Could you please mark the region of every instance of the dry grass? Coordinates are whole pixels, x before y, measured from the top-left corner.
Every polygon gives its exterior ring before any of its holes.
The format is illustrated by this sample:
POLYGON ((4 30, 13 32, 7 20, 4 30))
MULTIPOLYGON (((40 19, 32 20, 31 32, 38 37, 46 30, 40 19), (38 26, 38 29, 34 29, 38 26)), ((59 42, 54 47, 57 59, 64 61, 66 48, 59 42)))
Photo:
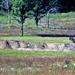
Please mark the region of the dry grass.
POLYGON ((4 57, 0 57, 0 75, 75 75, 75 68, 74 63, 75 61, 75 57, 59 57, 45 58, 39 58, 37 57, 38 58, 29 57, 25 58, 21 57, 23 58, 18 58, 4 57), (68 64, 66 64, 65 60, 70 61, 68 64), (66 67, 65 66, 65 65, 69 65, 66 67))

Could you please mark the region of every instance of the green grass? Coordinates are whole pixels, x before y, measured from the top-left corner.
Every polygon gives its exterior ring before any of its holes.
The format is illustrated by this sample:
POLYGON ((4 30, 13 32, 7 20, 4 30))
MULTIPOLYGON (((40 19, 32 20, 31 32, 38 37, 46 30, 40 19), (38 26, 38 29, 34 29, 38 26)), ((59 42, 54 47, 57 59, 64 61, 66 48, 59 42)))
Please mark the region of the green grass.
POLYGON ((75 18, 74 16, 75 14, 75 12, 70 12, 68 13, 61 13, 51 14, 49 15, 51 19, 52 18, 56 19, 60 19, 63 18, 61 19, 65 18, 75 18))
POLYGON ((67 56, 75 56, 75 52, 61 52, 55 51, 57 52, 53 51, 21 51, 9 49, 0 49, 0 58, 1 56, 4 57, 54 57, 67 56))
POLYGON ((33 36, 26 36, 20 37, 22 36, 15 36, 17 37, 13 36, 0 36, 0 40, 16 40, 28 42, 33 43, 70 43, 71 41, 70 42, 69 37, 45 37, 33 36))
MULTIPOLYGON (((71 12, 67 13, 62 13, 50 14, 49 16, 51 20, 55 20, 59 19, 60 21, 60 19, 71 18, 75 18, 74 15, 75 17, 75 12, 71 12)), ((0 22, 3 23, 1 22, 5 23, 4 22, 6 23, 8 20, 8 14, 6 14, 3 16, 0 15, 0 22)), ((34 22, 32 19, 28 19, 27 21, 26 19, 26 23, 30 22, 29 21, 34 22)), ((42 19, 45 20, 47 19, 47 16, 46 16, 42 19)), ((11 16, 12 18, 10 19, 13 19, 13 16, 11 16)), ((28 23, 30 24, 32 23, 28 23)))
POLYGON ((0 14, 0 23, 8 23, 8 19, 7 15, 3 15, 2 17, 0 14))
MULTIPOLYGON (((63 23, 73 25, 75 24, 74 19, 75 21, 75 16, 74 18, 75 12, 70 12, 68 13, 61 13, 51 14, 50 13, 49 18, 50 22, 57 22, 57 20, 59 25, 62 24, 63 26, 63 23)), ((27 27, 36 28, 36 26, 34 20, 35 19, 27 19, 24 25, 27 25, 27 27)), ((49 27, 46 25, 39 24, 38 28, 41 29, 45 29, 49 27)), ((44 16, 41 20, 41 22, 43 22, 47 23, 48 17, 46 16, 44 16)), ((50 26, 50 28, 51 28, 51 27, 50 26)))

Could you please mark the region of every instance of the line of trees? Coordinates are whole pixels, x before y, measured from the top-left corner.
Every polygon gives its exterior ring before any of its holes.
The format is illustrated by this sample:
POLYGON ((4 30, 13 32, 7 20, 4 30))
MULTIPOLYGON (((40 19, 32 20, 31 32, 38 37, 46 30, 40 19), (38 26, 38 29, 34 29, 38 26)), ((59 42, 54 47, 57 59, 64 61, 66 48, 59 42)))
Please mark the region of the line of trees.
POLYGON ((15 20, 17 20, 20 24, 21 22, 22 27, 21 25, 22 35, 23 37, 23 25, 27 17, 28 18, 32 18, 33 17, 35 21, 37 27, 38 27, 38 23, 41 18, 44 17, 53 5, 56 5, 58 0, 0 0, 0 9, 2 14, 3 14, 3 10, 6 10, 4 11, 8 12, 8 22, 9 20, 9 19, 11 11, 12 11, 12 13, 14 16, 15 20))
MULTIPOLYGON (((15 20, 19 22, 20 24, 21 22, 22 27, 21 25, 22 35, 23 37, 23 25, 26 19, 29 18, 34 18, 36 25, 38 28, 38 23, 40 19, 46 15, 48 15, 48 14, 50 10, 51 7, 52 9, 52 6, 58 6, 62 8, 65 7, 63 8, 67 8, 68 6, 68 9, 70 4, 71 7, 69 8, 74 8, 74 6, 72 5, 74 2, 71 4, 70 3, 71 0, 67 0, 70 2, 68 3, 64 1, 66 0, 0 0, 0 9, 3 14, 3 9, 7 11, 8 13, 8 18, 9 20, 9 16, 12 10, 12 14, 14 15, 15 20)), ((49 28, 49 25, 48 26, 49 28)))
MULTIPOLYGON (((59 8, 59 12, 64 12, 75 11, 75 0, 50 0, 54 2, 52 4, 56 2, 58 3, 57 7, 59 8)), ((5 10, 6 11, 8 10, 8 6, 11 11, 11 5, 13 4, 12 0, 0 0, 0 12, 2 15, 5 10), (8 3, 9 3, 9 4, 8 5, 8 3), (4 11, 3 11, 3 10, 4 10, 4 11), (2 12, 2 13, 1 13, 1 12, 2 12)), ((43 2, 47 2, 47 0, 43 0, 43 2)), ((53 6, 54 5, 50 6, 53 7, 53 6)), ((40 0, 39 3, 40 5, 40 0)), ((20 0, 18 0, 18 1, 19 1, 20 0)), ((35 2, 35 1, 34 0, 34 2, 35 2)))
POLYGON ((37 27, 38 25, 38 23, 41 18, 45 16, 50 9, 51 6, 57 4, 57 0, 12 0, 12 4, 13 2, 12 7, 12 11, 14 15, 16 20, 21 23, 22 27, 21 25, 22 35, 23 37, 23 25, 26 19, 26 18, 30 18, 33 17, 35 21, 37 27))

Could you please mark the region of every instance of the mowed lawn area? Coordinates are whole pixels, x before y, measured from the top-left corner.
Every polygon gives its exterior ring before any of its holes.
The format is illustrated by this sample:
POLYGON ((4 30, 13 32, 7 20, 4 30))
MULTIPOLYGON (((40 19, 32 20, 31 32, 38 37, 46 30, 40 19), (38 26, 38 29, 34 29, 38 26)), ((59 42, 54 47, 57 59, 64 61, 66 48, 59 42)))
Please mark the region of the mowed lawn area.
POLYGON ((20 36, 0 36, 0 40, 14 40, 23 41, 29 43, 27 42, 32 43, 70 43, 73 42, 69 40, 69 37, 45 37, 33 36, 22 36, 24 37, 20 36))
POLYGON ((20 58, 24 57, 28 58, 26 57, 33 57, 31 58, 36 57, 41 57, 39 58, 44 57, 51 57, 49 58, 54 57, 75 57, 75 52, 67 52, 59 51, 61 52, 57 51, 27 51, 23 50, 25 51, 21 50, 21 51, 9 49, 0 49, 0 57, 11 57, 15 58, 16 57, 20 58))

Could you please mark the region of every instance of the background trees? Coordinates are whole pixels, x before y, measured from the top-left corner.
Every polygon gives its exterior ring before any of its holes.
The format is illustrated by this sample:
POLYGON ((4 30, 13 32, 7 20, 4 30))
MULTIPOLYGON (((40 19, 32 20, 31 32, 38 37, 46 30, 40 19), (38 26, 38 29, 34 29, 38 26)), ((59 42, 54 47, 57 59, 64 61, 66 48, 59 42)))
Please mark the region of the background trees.
POLYGON ((34 4, 35 7, 34 7, 32 11, 33 11, 33 16, 35 20, 36 26, 38 26, 38 23, 41 18, 45 16, 52 6, 57 4, 57 0, 35 0, 33 4, 34 4))
POLYGON ((29 14, 33 7, 33 0, 13 0, 12 10, 14 15, 15 15, 15 19, 20 23, 21 23, 22 27, 21 25, 22 35, 23 37, 23 25, 25 21, 25 19, 29 17, 29 14))
MULTIPOLYGON (((33 22, 35 21, 36 25, 37 27, 38 25, 38 23, 40 19, 46 15, 51 13, 51 10, 54 10, 54 7, 55 9, 58 4, 58 1, 60 1, 59 3, 63 4, 63 7, 62 4, 60 8, 63 8, 64 4, 68 5, 67 9, 68 8, 69 8, 68 2, 67 4, 65 0, 61 1, 61 0, 0 0, 0 1, 2 5, 1 6, 1 10, 3 8, 4 11, 6 9, 9 11, 7 12, 11 11, 9 10, 10 2, 8 1, 12 1, 12 10, 13 14, 12 17, 14 15, 15 18, 20 24, 21 22, 22 27, 21 25, 22 35, 23 37, 23 25, 26 20, 26 18, 31 18, 30 17, 30 15, 33 19, 34 17, 34 21, 32 20, 29 21, 33 21, 31 23, 27 21, 30 19, 27 20, 26 24, 29 25, 25 27, 30 28, 28 26, 29 26, 33 25, 31 26, 35 25, 33 22), (64 3, 61 2, 65 1, 64 2, 64 3), (5 6, 5 9, 4 8, 5 6)), ((50 16, 52 17, 52 15, 50 15, 46 16, 48 17, 44 17, 47 19, 42 19, 40 23, 40 25, 43 29, 45 25, 46 28, 48 24, 48 28, 49 26, 52 27, 50 25, 52 24, 49 22, 50 18, 50 16)), ((14 24, 15 25, 14 23, 13 22, 13 20, 12 23, 13 23, 13 24, 11 24, 6 23, 9 21, 7 21, 8 19, 7 18, 7 13, 5 14, 1 16, 0 17, 5 16, 6 16, 6 21, 5 19, 6 22, 5 23, 6 25, 10 25, 11 26, 12 25, 13 27, 13 25, 14 24)), ((10 14, 8 12, 8 14, 9 16, 10 14)), ((72 5, 71 8, 73 8, 72 5)), ((0 19, 2 20, 1 17, 0 19)), ((14 20, 13 18, 11 19, 14 20)), ((66 9, 66 6, 65 7, 66 9)))
POLYGON ((30 17, 30 14, 33 18, 34 17, 36 25, 37 27, 38 25, 38 23, 41 18, 46 15, 46 14, 49 10, 51 6, 55 4, 57 1, 58 0, 33 0, 35 1, 31 0, 15 0, 11 1, 13 2, 12 6, 14 16, 15 14, 15 19, 19 22, 21 23, 22 27, 21 26, 22 34, 23 37, 23 25, 25 21, 25 19, 30 17))
MULTIPOLYGON (((50 5, 50 3, 52 8, 55 3, 56 1, 58 4, 57 8, 58 6, 59 8, 59 12, 64 12, 75 11, 75 0, 68 0, 68 3, 67 0, 34 0, 34 2, 35 4, 39 2, 39 6, 41 3, 41 2, 45 3, 46 5, 48 1, 49 5, 50 5), (35 1, 36 1, 36 2, 35 3, 35 1)), ((9 1, 9 8, 11 9, 11 2, 12 4, 14 3, 10 1, 13 1, 11 0, 0 0, 0 12, 3 12, 0 14, 3 14, 6 10, 7 12, 8 4, 7 6, 8 3, 7 2, 9 1)), ((38 6, 38 5, 37 4, 37 6, 38 6)), ((37 8, 36 7, 36 9, 37 9, 37 8)))
POLYGON ((8 10, 8 8, 10 13, 12 2, 12 0, 0 0, 0 10, 2 11, 2 15, 5 11, 6 13, 8 10))

